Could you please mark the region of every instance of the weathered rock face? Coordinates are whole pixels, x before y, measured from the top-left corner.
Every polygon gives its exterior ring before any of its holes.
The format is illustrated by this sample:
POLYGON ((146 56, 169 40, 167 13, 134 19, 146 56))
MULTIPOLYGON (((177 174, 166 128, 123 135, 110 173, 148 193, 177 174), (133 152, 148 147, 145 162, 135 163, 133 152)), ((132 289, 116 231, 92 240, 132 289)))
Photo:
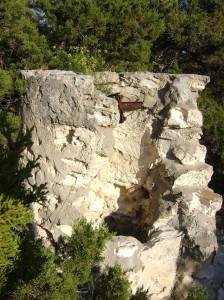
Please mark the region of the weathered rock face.
POLYGON ((114 264, 117 260, 125 269, 133 269, 128 273, 134 289, 141 286, 149 290, 152 300, 168 298, 177 279, 184 284, 189 282, 189 277, 195 270, 195 261, 207 261, 195 276, 208 277, 209 257, 216 246, 215 229, 215 213, 220 207, 221 197, 207 187, 212 174, 212 167, 204 163, 206 148, 199 143, 201 134, 202 116, 197 106, 198 91, 202 91, 209 78, 195 75, 174 75, 140 72, 119 74, 110 72, 98 73, 95 78, 63 71, 23 71, 26 82, 26 95, 23 101, 22 110, 24 129, 33 127, 33 147, 26 153, 28 157, 40 155, 40 169, 34 171, 30 183, 47 183, 48 192, 48 203, 46 208, 36 204, 33 206, 38 235, 46 236, 45 230, 50 231, 56 239, 60 234, 71 234, 71 226, 75 220, 83 216, 97 224, 105 220, 111 229, 119 234, 108 243, 104 252, 105 260, 104 264, 114 264), (117 101, 99 90, 109 90, 109 94, 121 92, 124 102, 142 102, 142 109, 133 110, 127 105, 124 113, 125 121, 119 124, 120 112, 117 101))

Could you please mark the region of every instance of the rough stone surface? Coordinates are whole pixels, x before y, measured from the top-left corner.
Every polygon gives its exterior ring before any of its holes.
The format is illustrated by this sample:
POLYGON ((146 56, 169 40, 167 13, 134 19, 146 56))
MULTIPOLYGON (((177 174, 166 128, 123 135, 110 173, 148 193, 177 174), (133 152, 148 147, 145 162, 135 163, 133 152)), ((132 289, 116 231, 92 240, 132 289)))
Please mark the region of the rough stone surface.
POLYGON ((203 90, 209 78, 195 75, 181 75, 155 74, 147 72, 139 72, 119 74, 111 72, 99 73, 94 77, 62 71, 23 71, 23 75, 26 80, 26 93, 22 105, 22 114, 24 130, 34 127, 32 136, 34 144, 25 155, 29 158, 40 155, 40 168, 34 171, 29 183, 47 183, 48 192, 48 202, 45 208, 36 203, 33 207, 38 235, 47 236, 45 231, 50 231, 56 240, 60 234, 70 235, 74 221, 83 216, 97 224, 106 221, 110 228, 119 234, 108 243, 104 253, 105 258, 104 265, 108 264, 112 265, 117 261, 126 269, 132 270, 128 273, 134 290, 141 286, 149 290, 151 300, 168 299, 175 284, 182 288, 193 280, 191 275, 198 279, 214 277, 211 255, 217 245, 215 234, 215 213, 221 206, 221 197, 207 187, 213 169, 204 162, 206 150, 200 143, 202 116, 197 107, 198 92, 203 90), (117 101, 100 91, 107 91, 107 95, 119 92, 124 96, 123 102, 143 102, 143 109, 123 113, 126 119, 123 123, 119 123, 120 117, 117 101))

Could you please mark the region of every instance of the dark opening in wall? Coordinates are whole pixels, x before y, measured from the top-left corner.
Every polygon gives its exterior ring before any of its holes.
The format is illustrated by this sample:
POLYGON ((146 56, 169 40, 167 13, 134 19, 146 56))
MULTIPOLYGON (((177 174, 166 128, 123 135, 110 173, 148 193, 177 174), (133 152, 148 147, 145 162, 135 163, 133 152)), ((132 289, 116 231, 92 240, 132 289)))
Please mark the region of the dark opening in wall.
POLYGON ((136 186, 136 187, 128 189, 124 187, 120 187, 121 193, 118 199, 118 203, 119 207, 117 211, 113 212, 104 219, 110 230, 111 231, 116 233, 117 235, 132 236, 136 238, 142 242, 146 242, 148 239, 148 232, 146 224, 144 224, 144 218, 143 220, 142 215, 144 208, 145 202, 150 202, 149 195, 148 191, 144 187, 140 186, 136 186))

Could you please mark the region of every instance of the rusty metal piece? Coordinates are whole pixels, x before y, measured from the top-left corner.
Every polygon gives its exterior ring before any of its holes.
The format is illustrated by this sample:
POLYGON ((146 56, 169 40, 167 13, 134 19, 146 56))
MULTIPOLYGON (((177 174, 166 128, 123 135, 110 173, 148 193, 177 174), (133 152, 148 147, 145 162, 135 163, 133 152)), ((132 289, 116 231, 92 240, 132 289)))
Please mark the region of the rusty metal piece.
POLYGON ((120 107, 123 112, 126 111, 133 111, 138 109, 142 109, 144 108, 142 104, 142 102, 120 102, 120 107))
POLYGON ((120 119, 119 123, 123 123, 126 119, 123 113, 129 111, 133 111, 139 109, 144 109, 143 104, 142 106, 143 102, 122 102, 122 99, 125 97, 119 93, 115 93, 108 96, 109 97, 113 97, 117 100, 118 104, 118 106, 120 114, 120 119))

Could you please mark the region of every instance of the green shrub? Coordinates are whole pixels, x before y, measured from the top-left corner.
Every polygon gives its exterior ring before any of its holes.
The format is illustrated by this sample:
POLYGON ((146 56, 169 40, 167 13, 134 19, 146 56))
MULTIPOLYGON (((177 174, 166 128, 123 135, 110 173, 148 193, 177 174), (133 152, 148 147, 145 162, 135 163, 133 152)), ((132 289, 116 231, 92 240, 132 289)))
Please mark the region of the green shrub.
POLYGON ((75 277, 78 284, 83 284, 88 281, 91 277, 91 268, 102 260, 101 254, 104 248, 107 241, 114 235, 110 233, 108 228, 104 223, 98 227, 94 228, 93 223, 89 223, 84 219, 83 219, 73 226, 73 233, 71 237, 61 238, 59 242, 59 248, 63 253, 65 259, 63 263, 63 269, 65 272, 72 269, 75 277))
POLYGON ((209 299, 208 294, 203 287, 197 287, 199 288, 194 288, 190 289, 189 294, 187 298, 187 300, 207 300, 209 299))
POLYGON ((3 294, 4 299, 21 300, 41 299, 42 300, 74 300, 78 299, 83 285, 93 278, 92 268, 101 260, 101 254, 104 248, 106 241, 112 236, 104 224, 94 229, 93 224, 83 219, 76 223, 73 228, 73 233, 71 237, 61 238, 57 246, 57 250, 55 254, 43 246, 41 241, 35 241, 29 236, 23 238, 20 257, 9 279, 8 285, 3 294), (14 285, 10 284, 12 281, 14 285))
POLYGON ((193 287, 189 288, 188 293, 188 294, 187 298, 184 298, 182 294, 181 296, 181 293, 173 292, 171 296, 171 299, 174 300, 208 300, 209 298, 209 296, 206 290, 201 286, 196 286, 198 287, 193 287))
POLYGON ((66 51, 62 48, 59 47, 56 51, 55 49, 51 60, 49 64, 49 68, 54 68, 64 70, 70 70, 75 72, 80 73, 88 74, 103 69, 105 62, 101 55, 101 51, 99 50, 93 55, 91 55, 90 51, 85 47, 70 47, 68 51, 66 51))
POLYGON ((13 91, 13 82, 12 77, 11 77, 9 72, 4 70, 1 70, 0 68, 0 100, 5 96, 9 94, 13 91))
POLYGON ((65 299, 70 299, 66 293, 66 289, 65 285, 62 285, 63 281, 57 270, 58 264, 56 263, 57 257, 48 249, 44 247, 41 240, 34 240, 28 233, 22 240, 21 251, 19 259, 15 265, 13 271, 10 275, 9 280, 3 295, 4 299, 17 300, 29 300, 38 299, 45 300, 62 299, 62 295, 64 295, 65 299), (61 298, 58 298, 58 294, 60 295, 61 292, 61 298))
POLYGON ((24 134, 20 129, 20 119, 12 113, 10 112, 0 110, 0 288, 2 289, 5 285, 7 277, 14 268, 21 250, 21 236, 27 228, 27 224, 32 221, 32 216, 30 211, 28 208, 30 203, 36 201, 44 201, 45 194, 44 185, 41 186, 33 185, 32 189, 28 190, 26 189, 25 184, 26 180, 31 176, 31 170, 38 165, 36 160, 21 164, 21 159, 23 155, 23 151, 27 148, 32 145, 31 138, 31 133, 24 134))
POLYGON ((144 290, 142 286, 141 288, 138 288, 135 294, 131 296, 129 300, 147 300, 149 299, 148 290, 144 290))
POLYGON ((20 241, 19 233, 23 231, 26 227, 29 222, 31 222, 32 218, 31 214, 25 206, 17 200, 7 197, 2 194, 0 197, 0 290, 4 287, 7 277, 15 262, 20 252, 20 241))
POLYGON ((125 275, 125 273, 117 263, 114 267, 107 267, 105 271, 101 274, 97 282, 97 285, 95 290, 93 299, 96 300, 111 300, 116 299, 123 300, 127 300, 130 298, 131 294, 130 288, 130 284, 125 275))
POLYGON ((0 111, 0 194, 2 193, 7 196, 13 197, 15 199, 20 200, 23 204, 28 205, 33 202, 43 202, 45 199, 46 192, 44 184, 38 186, 35 184, 29 189, 26 188, 25 183, 28 178, 31 177, 31 173, 34 168, 38 166, 38 158, 33 160, 29 160, 25 163, 26 162, 21 163, 21 159, 23 156, 24 150, 32 146, 31 135, 31 131, 28 131, 25 135, 20 128, 20 121, 19 117, 10 112, 0 111))

